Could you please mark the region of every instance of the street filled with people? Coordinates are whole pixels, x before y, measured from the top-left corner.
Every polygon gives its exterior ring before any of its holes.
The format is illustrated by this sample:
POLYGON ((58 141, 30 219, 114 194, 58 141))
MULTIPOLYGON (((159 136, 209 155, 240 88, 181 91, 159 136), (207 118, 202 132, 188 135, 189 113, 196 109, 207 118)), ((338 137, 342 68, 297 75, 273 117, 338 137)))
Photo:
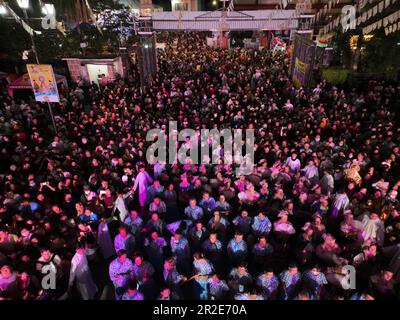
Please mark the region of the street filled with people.
MULTIPOLYGON (((309 88, 296 88, 289 76, 290 57, 285 53, 242 48, 220 49, 208 47, 203 33, 161 34, 159 41, 166 43, 165 51, 158 52, 158 72, 148 87, 141 89, 137 72, 131 72, 129 79, 121 79, 105 84, 79 82, 59 87, 61 103, 54 105, 56 134, 47 107, 29 98, 10 97, 2 86, 0 101, 0 296, 3 300, 105 299, 128 300, 224 300, 374 300, 399 298, 400 262, 400 216, 398 195, 400 183, 399 85, 381 80, 371 80, 359 86, 333 86, 321 80, 309 88), (254 164, 251 174, 236 175, 234 163, 166 163, 145 155, 152 142, 145 139, 151 129, 168 130, 169 121, 177 121, 179 129, 255 129, 254 164)), ((223 156, 223 141, 217 151, 223 156)))

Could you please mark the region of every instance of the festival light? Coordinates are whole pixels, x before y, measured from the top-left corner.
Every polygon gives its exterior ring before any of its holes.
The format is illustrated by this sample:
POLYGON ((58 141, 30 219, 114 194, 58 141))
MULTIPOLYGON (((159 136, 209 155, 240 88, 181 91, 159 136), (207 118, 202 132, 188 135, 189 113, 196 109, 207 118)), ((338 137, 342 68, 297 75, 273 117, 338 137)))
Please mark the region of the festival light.
POLYGON ((1 15, 5 15, 7 12, 7 11, 4 5, 0 5, 0 13, 1 15))
POLYGON ((29 0, 17 0, 18 6, 22 9, 28 9, 29 7, 29 0))

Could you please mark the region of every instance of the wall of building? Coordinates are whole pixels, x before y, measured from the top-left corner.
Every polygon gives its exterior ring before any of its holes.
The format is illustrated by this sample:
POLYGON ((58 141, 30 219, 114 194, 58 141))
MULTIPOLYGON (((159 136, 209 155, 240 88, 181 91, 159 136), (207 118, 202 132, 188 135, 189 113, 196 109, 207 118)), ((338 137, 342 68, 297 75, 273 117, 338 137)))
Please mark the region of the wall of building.
POLYGON ((65 59, 67 62, 69 72, 72 80, 76 82, 77 81, 78 81, 80 76, 81 76, 81 69, 80 59, 65 59))

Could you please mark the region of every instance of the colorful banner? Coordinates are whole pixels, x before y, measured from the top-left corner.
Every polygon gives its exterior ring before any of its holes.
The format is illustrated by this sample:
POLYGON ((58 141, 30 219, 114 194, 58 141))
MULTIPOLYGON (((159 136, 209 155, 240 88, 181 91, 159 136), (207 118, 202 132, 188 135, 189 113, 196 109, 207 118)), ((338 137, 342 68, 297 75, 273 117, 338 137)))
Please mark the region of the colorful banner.
POLYGON ((286 42, 284 41, 279 37, 274 37, 271 44, 271 49, 272 47, 273 52, 280 51, 285 51, 286 49, 286 42))
POLYGON ((296 87, 304 86, 306 74, 307 68, 308 65, 297 58, 296 57, 295 64, 295 65, 293 73, 293 82, 296 87))
POLYGON ((334 33, 328 33, 330 34, 318 35, 316 39, 316 43, 318 47, 323 47, 323 48, 327 47, 330 42, 332 39, 334 35, 334 33))
POLYGON ((60 102, 58 91, 57 84, 54 76, 53 69, 51 65, 28 64, 27 68, 34 93, 36 101, 41 102, 60 102))

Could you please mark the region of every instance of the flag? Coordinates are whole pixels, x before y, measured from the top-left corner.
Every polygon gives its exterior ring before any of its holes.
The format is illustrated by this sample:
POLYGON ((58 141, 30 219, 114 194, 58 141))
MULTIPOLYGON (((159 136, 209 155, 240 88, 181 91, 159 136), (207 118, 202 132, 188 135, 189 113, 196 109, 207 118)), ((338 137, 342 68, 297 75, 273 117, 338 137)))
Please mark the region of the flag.
POLYGON ((183 12, 181 9, 179 12, 178 24, 178 28, 182 28, 182 24, 183 12))
POLYGON ((234 0, 231 0, 227 8, 227 11, 234 11, 234 0))

